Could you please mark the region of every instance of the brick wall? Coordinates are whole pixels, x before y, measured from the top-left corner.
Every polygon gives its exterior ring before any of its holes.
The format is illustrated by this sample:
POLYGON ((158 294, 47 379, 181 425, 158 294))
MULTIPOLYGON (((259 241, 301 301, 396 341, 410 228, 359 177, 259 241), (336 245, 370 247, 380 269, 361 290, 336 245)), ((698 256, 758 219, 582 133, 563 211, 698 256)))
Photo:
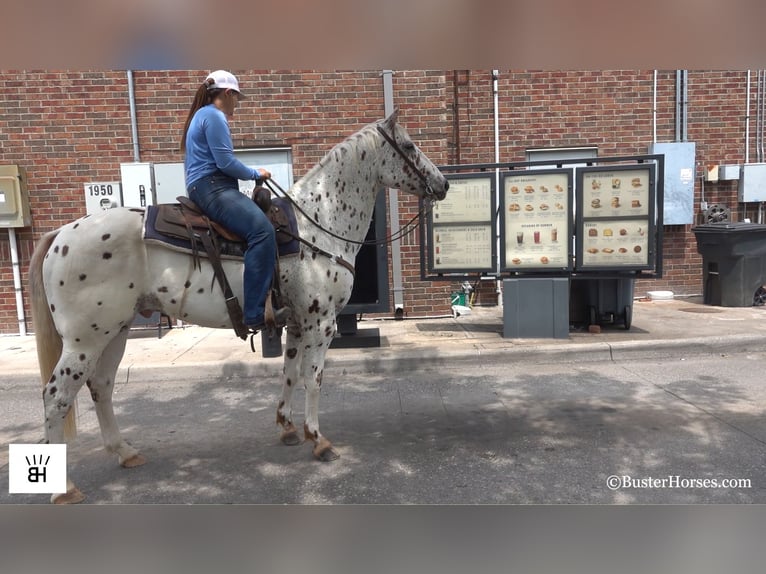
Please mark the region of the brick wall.
MULTIPOLYGON (((42 234, 86 213, 82 185, 91 181, 120 180, 119 163, 133 161, 127 77, 125 71, 4 71, 0 77, 0 163, 24 165, 28 173, 33 227, 17 230, 25 303, 28 297, 26 281, 29 259, 35 242, 42 234)), ((499 71, 500 161, 524 161, 527 148, 597 145, 600 156, 645 154, 652 139, 653 71, 499 71)), ((231 127, 235 147, 287 145, 292 149, 295 176, 300 177, 341 139, 383 114, 383 89, 380 71, 338 72, 256 70, 234 70, 249 98, 241 103, 231 127)), ((401 111, 400 120, 427 155, 438 164, 493 162, 494 142, 492 76, 489 70, 451 71, 397 71, 394 76, 394 98, 401 111)), ((701 175, 705 164, 744 163, 745 71, 691 72, 688 85, 688 140, 696 142, 698 167, 695 188, 695 211, 702 197, 701 175)), ((193 93, 206 73, 201 71, 141 72, 133 73, 141 160, 155 162, 182 161, 178 148, 180 133, 193 93)), ((701 293, 701 261, 690 225, 665 228, 665 278, 637 283, 637 294, 650 289, 669 288, 680 294, 701 293)), ((401 240, 406 311, 410 316, 448 313, 448 295, 458 284, 420 282, 417 233, 401 240)), ((0 333, 17 331, 8 234, 0 230, 0 333)), ((675 71, 658 73, 657 110, 657 137, 660 142, 673 141, 675 125, 675 71)), ((731 206, 734 220, 740 216, 736 198, 736 182, 705 183, 705 201, 731 206)), ((409 220, 417 212, 417 201, 399 192, 401 223, 409 220)), ((496 302, 493 281, 480 288, 479 303, 496 302)), ((750 115, 755 118, 756 99, 753 79, 750 115)), ((755 126, 751 119, 751 146, 754 150, 755 126)))

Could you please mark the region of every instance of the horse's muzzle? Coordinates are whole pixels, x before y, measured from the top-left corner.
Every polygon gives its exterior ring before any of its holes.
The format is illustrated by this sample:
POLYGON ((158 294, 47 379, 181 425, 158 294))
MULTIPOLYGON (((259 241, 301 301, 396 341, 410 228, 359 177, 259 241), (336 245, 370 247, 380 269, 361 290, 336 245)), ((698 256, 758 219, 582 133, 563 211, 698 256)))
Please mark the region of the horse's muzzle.
POLYGON ((443 185, 441 189, 435 191, 434 194, 437 200, 443 200, 446 196, 447 192, 449 188, 449 181, 445 179, 443 185))

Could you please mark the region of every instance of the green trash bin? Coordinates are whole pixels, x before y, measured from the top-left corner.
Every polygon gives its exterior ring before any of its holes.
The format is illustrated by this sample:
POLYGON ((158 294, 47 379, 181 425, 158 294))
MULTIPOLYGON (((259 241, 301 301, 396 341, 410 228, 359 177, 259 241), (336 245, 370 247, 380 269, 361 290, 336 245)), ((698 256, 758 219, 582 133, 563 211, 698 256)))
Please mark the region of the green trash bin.
POLYGON ((467 294, 464 292, 451 292, 451 305, 456 305, 463 306, 467 307, 467 294))
POLYGON ((703 224, 692 229, 696 236, 698 252, 703 256, 703 300, 705 304, 728 307, 746 307, 754 304, 762 287, 766 282, 766 225, 741 222, 703 224))

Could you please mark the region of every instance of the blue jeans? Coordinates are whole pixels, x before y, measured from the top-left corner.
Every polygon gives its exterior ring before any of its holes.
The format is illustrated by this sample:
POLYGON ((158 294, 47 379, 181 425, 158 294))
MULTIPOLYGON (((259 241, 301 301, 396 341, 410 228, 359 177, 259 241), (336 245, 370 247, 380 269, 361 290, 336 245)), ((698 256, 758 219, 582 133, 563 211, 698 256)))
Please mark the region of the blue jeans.
POLYGON ((276 256, 276 242, 274 228, 266 215, 253 201, 239 191, 237 180, 221 173, 205 176, 188 186, 189 196, 210 219, 224 226, 244 239, 248 245, 244 257, 244 303, 243 307, 244 323, 249 326, 263 323, 265 303, 272 280, 276 256))

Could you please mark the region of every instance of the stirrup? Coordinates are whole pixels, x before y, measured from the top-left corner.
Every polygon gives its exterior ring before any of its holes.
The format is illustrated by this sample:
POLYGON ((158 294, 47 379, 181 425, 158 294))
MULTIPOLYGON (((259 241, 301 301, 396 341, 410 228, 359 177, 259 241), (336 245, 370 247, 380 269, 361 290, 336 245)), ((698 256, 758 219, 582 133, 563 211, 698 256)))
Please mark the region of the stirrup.
POLYGON ((263 322, 253 325, 246 325, 250 332, 255 333, 268 329, 277 329, 285 327, 292 314, 291 308, 287 307, 283 307, 275 311, 271 308, 271 313, 268 312, 269 305, 267 305, 267 311, 263 322))

